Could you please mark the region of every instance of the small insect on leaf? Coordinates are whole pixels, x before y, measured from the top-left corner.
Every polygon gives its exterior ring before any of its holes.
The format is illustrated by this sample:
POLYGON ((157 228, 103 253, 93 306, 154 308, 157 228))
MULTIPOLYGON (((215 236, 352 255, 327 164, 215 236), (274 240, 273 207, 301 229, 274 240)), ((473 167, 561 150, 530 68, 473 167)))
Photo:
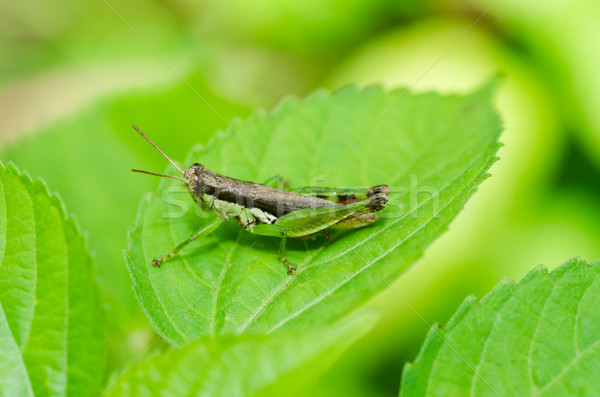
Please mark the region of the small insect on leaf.
POLYGON ((400 276, 447 227, 482 181, 495 160, 501 123, 492 101, 494 86, 489 85, 470 95, 407 94, 405 90, 386 91, 380 87, 359 88, 349 87, 332 94, 321 89, 304 100, 287 99, 272 113, 257 112, 246 120, 233 120, 228 131, 216 133, 206 146, 194 146, 185 160, 186 166, 200 162, 181 173, 171 164, 164 173, 187 179, 187 184, 170 178, 161 178, 157 193, 147 195, 141 202, 135 227, 130 232, 126 259, 137 297, 157 331, 171 344, 180 346, 200 336, 239 333, 268 333, 280 329, 328 323, 347 314, 400 276), (196 240, 158 270, 151 264, 190 236, 196 240), (282 257, 297 269, 295 275, 287 278, 274 253, 280 248, 286 234, 288 239, 282 257), (243 230, 251 226, 254 232, 278 238, 263 238, 243 230), (235 219, 223 223, 217 213, 224 215, 235 219), (208 170, 236 178, 231 180, 208 170), (241 181, 268 182, 261 185, 241 181), (328 208, 318 206, 324 199, 328 208), (341 186, 331 190, 322 186, 341 186))
POLYGON ((281 239, 278 256, 290 275, 295 274, 297 269, 287 259, 285 253, 287 238, 310 238, 323 233, 329 228, 357 228, 370 225, 378 219, 375 213, 384 209, 388 201, 389 189, 387 185, 379 185, 365 190, 353 191, 341 189, 303 188, 301 193, 279 189, 273 186, 245 181, 220 175, 198 163, 192 164, 185 172, 134 124, 132 127, 158 151, 182 174, 183 178, 134 169, 131 171, 180 180, 187 186, 193 200, 202 210, 214 213, 216 218, 209 226, 204 225, 165 256, 153 259, 152 264, 157 267, 176 256, 180 250, 195 240, 208 235, 218 228, 221 223, 233 218, 240 227, 254 234, 265 236, 277 237, 281 239))

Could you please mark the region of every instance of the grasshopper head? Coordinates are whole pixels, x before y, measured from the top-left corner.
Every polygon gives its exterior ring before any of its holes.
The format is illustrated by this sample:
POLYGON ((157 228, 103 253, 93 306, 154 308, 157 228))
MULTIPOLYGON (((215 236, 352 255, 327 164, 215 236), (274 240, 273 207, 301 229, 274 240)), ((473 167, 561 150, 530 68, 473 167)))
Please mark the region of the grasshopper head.
POLYGON ((192 196, 200 198, 205 193, 211 194, 214 192, 215 180, 216 174, 199 163, 193 163, 184 173, 184 177, 187 182, 189 190, 192 196))

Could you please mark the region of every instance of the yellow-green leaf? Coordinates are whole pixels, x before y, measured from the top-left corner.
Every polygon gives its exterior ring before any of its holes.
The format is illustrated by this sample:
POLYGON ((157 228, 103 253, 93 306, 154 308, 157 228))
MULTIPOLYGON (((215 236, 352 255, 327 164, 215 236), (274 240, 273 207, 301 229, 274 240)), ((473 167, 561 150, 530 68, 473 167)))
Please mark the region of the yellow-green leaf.
POLYGON ((92 262, 84 240, 73 219, 66 216, 62 203, 57 196, 50 195, 42 181, 33 181, 11 164, 5 166, 0 163, 0 349, 2 353, 0 363, 0 394, 9 396, 18 395, 91 395, 98 390, 103 373, 106 346, 104 318, 99 300, 92 262))
MULTIPOLYGON (((218 173, 241 179, 260 182, 279 173, 295 187, 311 185, 351 188, 363 188, 387 183, 392 191, 387 209, 381 213, 381 219, 370 227, 336 233, 331 239, 295 240, 288 242, 288 259, 299 266, 297 273, 290 277, 277 257, 279 239, 252 235, 231 222, 222 225, 216 232, 185 248, 178 258, 157 269, 151 265, 152 258, 164 255, 210 219, 198 212, 181 182, 164 179, 157 194, 149 195, 140 206, 136 227, 131 231, 127 259, 137 297, 158 332, 172 344, 181 345, 200 336, 250 332, 263 333, 282 328, 328 323, 353 310, 404 272, 448 225, 483 180, 495 158, 501 124, 491 102, 492 90, 490 86, 468 96, 425 94, 413 95, 403 90, 387 92, 379 87, 360 89, 349 87, 333 94, 319 90, 303 101, 292 99, 285 101, 271 114, 257 112, 247 120, 232 122, 228 132, 217 134, 207 146, 194 148, 185 162, 186 166, 198 161, 218 173)), ((171 166, 166 172, 174 176, 176 172, 171 166)))
POLYGON ((542 267, 535 268, 518 283, 507 281, 501 283, 479 302, 471 296, 462 304, 445 328, 433 327, 415 363, 406 366, 403 373, 401 396, 474 395, 479 396, 600 396, 600 385, 596 376, 600 368, 600 315, 598 309, 600 301, 600 262, 589 265, 582 259, 572 259, 551 273, 542 267))

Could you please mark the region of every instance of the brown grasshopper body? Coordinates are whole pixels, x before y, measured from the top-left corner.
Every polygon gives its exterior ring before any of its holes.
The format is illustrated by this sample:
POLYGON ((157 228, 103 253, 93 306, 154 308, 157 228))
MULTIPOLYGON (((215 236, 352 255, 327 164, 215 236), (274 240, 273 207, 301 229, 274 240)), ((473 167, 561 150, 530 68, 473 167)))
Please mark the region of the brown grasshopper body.
MULTIPOLYGON (((260 184, 236 179, 221 175, 197 163, 193 164, 184 172, 142 132, 134 126, 132 126, 183 174, 183 178, 137 170, 133 171, 177 179, 181 180, 187 187, 193 199, 203 210, 215 213, 216 219, 207 226, 205 225, 167 255, 153 260, 153 265, 158 266, 175 256, 179 250, 194 240, 211 233, 225 220, 235 219, 240 226, 254 234, 277 237, 281 239, 279 258, 286 266, 290 274, 294 274, 296 270, 285 257, 285 245, 288 238, 303 238, 312 237, 330 228, 355 228, 370 225, 378 219, 377 212, 385 208, 388 199, 389 189, 387 185, 380 185, 367 189, 302 188, 298 191, 283 190, 266 184, 260 184)), ((271 180, 281 182, 281 176, 271 180)))

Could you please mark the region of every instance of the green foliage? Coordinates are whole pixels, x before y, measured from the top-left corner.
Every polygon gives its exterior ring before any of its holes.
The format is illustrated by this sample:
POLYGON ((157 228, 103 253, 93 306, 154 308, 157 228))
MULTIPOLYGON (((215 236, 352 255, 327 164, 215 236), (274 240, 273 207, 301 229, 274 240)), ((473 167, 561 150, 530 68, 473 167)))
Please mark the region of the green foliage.
POLYGON ((130 168, 162 169, 164 158, 150 150, 130 126, 135 123, 157 139, 170 137, 162 140, 164 148, 176 158, 185 154, 193 144, 207 142, 215 130, 227 128, 226 119, 247 114, 247 109, 221 98, 210 91, 197 75, 186 79, 189 85, 181 83, 157 90, 110 96, 95 103, 93 107, 80 113, 74 118, 62 121, 40 132, 32 139, 25 139, 14 146, 2 151, 0 159, 12 161, 45 181, 60 193, 68 208, 77 214, 82 226, 90 235, 90 247, 96 256, 103 295, 107 298, 112 313, 111 320, 118 324, 118 328, 126 330, 138 326, 143 316, 135 317, 139 309, 131 291, 130 280, 123 262, 123 249, 126 245, 126 230, 135 220, 136 209, 143 192, 156 186, 157 179, 131 173, 130 168))
MULTIPOLYGON (((227 4, 216 1, 211 2, 213 9, 223 24, 221 30, 241 40, 254 40, 285 51, 298 50, 313 52, 344 48, 349 44, 365 40, 378 31, 383 29, 388 22, 396 4, 382 0, 367 1, 363 0, 342 1, 338 0, 311 0, 300 3, 268 0, 258 3, 250 3, 243 1, 234 1, 227 4), (247 17, 252 14, 252 18, 247 17)), ((414 2, 414 9, 422 4, 414 2)))
MULTIPOLYGON (((181 345, 200 336, 236 333, 264 333, 279 329, 327 323, 347 313, 398 277, 447 226, 483 179, 495 158, 501 125, 490 99, 492 90, 489 86, 470 96, 411 95, 403 91, 385 92, 377 86, 361 90, 351 86, 334 94, 318 91, 304 101, 288 99, 273 114, 256 113, 247 120, 232 123, 228 132, 217 134, 206 147, 194 147, 185 163, 200 162, 219 173, 244 180, 263 181, 280 172, 293 186, 367 187, 386 182, 391 187, 390 203, 378 222, 367 228, 337 233, 328 241, 295 240, 288 243, 288 258, 299 267, 295 276, 288 276, 276 255, 279 240, 251 235, 231 222, 222 225, 216 232, 186 248, 178 258, 158 268, 152 267, 151 260, 168 252, 210 219, 197 211, 181 183, 166 178, 160 185, 158 194, 148 196, 141 205, 136 228, 131 231, 127 261, 137 297, 158 332, 171 344, 181 345)), ((171 166, 166 173, 177 172, 171 166)))
MULTIPOLYGON (((445 322, 468 293, 483 297, 502 276, 518 280, 536 262, 553 269, 574 254, 600 259, 600 72, 600 51, 596 51, 600 12, 597 1, 534 2, 469 0, 457 6, 446 1, 336 0, 233 2, 184 0, 116 1, 58 0, 51 2, 0 2, 0 162, 14 162, 57 192, 86 232, 108 325, 106 370, 93 376, 108 379, 140 356, 156 336, 142 308, 164 337, 176 345, 202 343, 217 349, 239 343, 309 331, 318 343, 321 327, 366 301, 384 314, 376 330, 342 356, 314 388, 301 394, 313 397, 337 395, 374 397, 396 395, 403 363, 413 359, 433 319, 445 322), (493 100, 506 126, 493 175, 468 202, 466 211, 458 211, 483 177, 493 153, 496 130, 483 128, 473 115, 464 116, 444 102, 463 98, 402 97, 392 113, 379 120, 394 93, 372 93, 354 101, 351 94, 318 94, 304 103, 288 102, 272 116, 256 116, 215 139, 206 150, 196 149, 188 159, 206 163, 216 171, 260 182, 280 172, 295 186, 367 187, 377 183, 394 183, 390 206, 381 222, 365 230, 339 231, 331 241, 290 241, 290 257, 302 270, 298 277, 289 277, 276 257, 278 239, 249 235, 230 222, 213 235, 187 247, 181 258, 158 269, 148 267, 153 256, 165 253, 207 221, 198 217, 188 194, 177 182, 166 181, 155 194, 160 179, 128 172, 131 167, 160 172, 167 163, 128 127, 135 122, 180 164, 194 144, 204 145, 234 117, 248 117, 250 107, 270 108, 286 94, 303 96, 319 87, 337 89, 348 83, 411 87, 410 91, 466 92, 500 70, 507 78, 493 100), (410 193, 412 181, 440 192, 440 217, 431 217, 436 198, 427 201, 429 189, 413 198, 410 193), (122 250, 128 246, 127 228, 135 223, 129 265, 141 306, 135 295, 122 250), (347 153, 340 156, 373 122, 377 125, 347 153), (404 271, 425 250, 427 256, 412 271, 404 271), (239 135, 252 145, 259 157, 240 141, 239 135), (437 238, 452 220, 451 232, 437 238), (407 212, 422 204, 415 217, 407 212), (89 98, 105 97, 88 105, 89 98)), ((36 327, 50 330, 65 318, 64 308, 31 297, 35 274, 26 266, 20 274, 5 273, 31 260, 35 241, 12 238, 16 231, 31 235, 40 224, 20 202, 6 209, 5 186, 0 188, 0 395, 51 394, 31 385, 30 379, 41 379, 37 359, 22 358, 44 344, 52 354, 61 338, 36 339, 25 345, 22 323, 37 316, 36 327), (26 249, 13 249, 10 267, 3 263, 7 240, 26 249)), ((499 368, 490 382, 522 381, 521 374, 506 374, 521 352, 505 353, 523 338, 521 329, 513 326, 513 335, 487 343, 497 354, 481 364, 484 372, 494 358, 499 368)), ((563 340, 573 340, 571 333, 539 334, 539 357, 532 375, 563 359, 563 340), (555 354, 545 354, 543 344, 560 347, 555 354)), ((432 374, 455 370, 458 379, 469 373, 463 364, 439 360, 430 366, 432 374)), ((596 377, 597 367, 581 359, 571 371, 589 368, 588 380, 596 377)), ((522 313, 524 328, 541 315, 532 310, 522 313)), ((529 307, 548 295, 545 289, 520 305, 529 307)), ((38 275, 55 283, 64 271, 38 275)), ((160 340, 147 355, 170 349, 160 340)), ((235 375, 211 360, 210 365, 235 380, 235 375)), ((53 376, 64 370, 56 360, 49 367, 53 376)), ((481 381, 466 393, 477 394, 486 385, 481 381)), ((523 388, 502 394, 522 395, 533 389, 523 388)), ((510 315, 502 311, 495 324, 502 325, 510 315)), ((38 361, 43 366, 56 356, 48 353, 38 361)), ((176 395, 179 389, 166 387, 163 394, 176 395)), ((67 356, 88 348, 69 348, 67 356)), ((482 91, 479 102, 490 100, 482 91)), ((475 313, 488 309, 472 306, 475 313)))
POLYGON ((87 251, 85 241, 72 218, 66 217, 61 201, 55 196, 49 195, 43 182, 33 181, 11 164, 5 166, 0 163, 0 357, 0 394, 5 395, 91 395, 99 388, 105 356, 105 323, 97 291, 91 257, 87 251))
POLYGON ((504 281, 479 302, 471 296, 461 306, 445 328, 435 327, 429 334, 420 354, 414 364, 406 366, 403 375, 401 395, 413 396, 426 395, 475 395, 480 396, 517 395, 560 396, 568 395, 593 396, 600 394, 596 375, 600 369, 600 335, 598 305, 600 298, 600 261, 588 266, 583 259, 572 259, 550 274, 542 267, 534 269, 518 283, 504 281))
POLYGON ((114 384, 109 390, 109 395, 126 396, 164 395, 171 393, 175 395, 222 396, 227 397, 265 395, 287 395, 307 386, 334 361, 345 348, 369 330, 374 323, 375 316, 363 316, 348 319, 326 328, 320 327, 304 332, 282 332, 267 336, 222 336, 215 338, 205 337, 179 350, 172 350, 135 366, 114 384))

